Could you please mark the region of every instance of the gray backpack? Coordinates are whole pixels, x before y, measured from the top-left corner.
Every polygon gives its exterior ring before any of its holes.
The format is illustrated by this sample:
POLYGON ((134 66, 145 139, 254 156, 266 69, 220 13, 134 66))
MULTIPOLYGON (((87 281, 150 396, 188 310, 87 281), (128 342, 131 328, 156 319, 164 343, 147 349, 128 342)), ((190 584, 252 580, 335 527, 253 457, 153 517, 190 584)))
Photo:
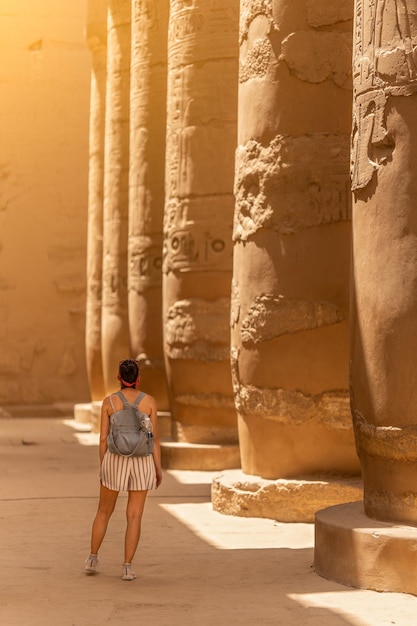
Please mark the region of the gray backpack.
MULTIPOLYGON (((134 403, 128 402, 122 392, 119 391, 114 395, 118 395, 123 401, 123 409, 114 412, 110 417, 110 426, 107 440, 108 450, 112 453, 127 457, 136 456, 147 456, 153 453, 154 445, 154 441, 152 429, 152 423, 148 415, 144 414, 138 409, 138 405, 145 395, 141 391, 134 403)), ((110 401, 113 411, 114 407, 110 395, 110 401)))

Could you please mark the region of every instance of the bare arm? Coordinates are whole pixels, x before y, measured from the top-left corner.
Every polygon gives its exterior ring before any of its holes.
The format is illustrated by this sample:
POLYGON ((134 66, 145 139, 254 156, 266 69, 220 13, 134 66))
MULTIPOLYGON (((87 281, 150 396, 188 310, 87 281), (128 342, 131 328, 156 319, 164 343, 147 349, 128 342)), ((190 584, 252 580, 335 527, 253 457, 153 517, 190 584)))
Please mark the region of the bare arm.
POLYGON ((158 428, 157 408, 155 399, 151 395, 146 397, 149 403, 149 408, 147 411, 151 419, 152 423, 154 438, 154 445, 153 458, 155 466, 156 473, 157 487, 161 484, 162 478, 161 452, 158 428))
POLYGON ((109 399, 109 397, 106 397, 103 402, 101 412, 100 432, 99 449, 100 467, 103 461, 104 455, 107 449, 107 438, 109 430, 109 416, 112 411, 109 399))

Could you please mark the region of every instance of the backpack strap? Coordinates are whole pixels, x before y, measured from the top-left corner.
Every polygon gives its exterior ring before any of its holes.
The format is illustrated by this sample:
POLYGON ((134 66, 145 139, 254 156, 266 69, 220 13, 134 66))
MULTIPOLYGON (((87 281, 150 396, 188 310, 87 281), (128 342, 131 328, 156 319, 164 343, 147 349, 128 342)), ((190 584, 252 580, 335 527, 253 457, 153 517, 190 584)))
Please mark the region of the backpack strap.
POLYGON ((113 394, 111 394, 109 398, 111 406, 113 410, 113 412, 115 412, 115 408, 113 404, 112 397, 113 394))
MULTIPOLYGON (((132 403, 127 400, 124 395, 121 391, 117 391, 114 395, 116 395, 122 400, 124 408, 127 406, 132 406, 132 405, 137 409, 139 404, 146 394, 144 392, 140 392, 134 402, 132 403)), ((113 409, 114 412, 115 410, 112 400, 112 394, 111 393, 110 398, 110 402, 113 409)))
POLYGON ((124 408, 128 405, 130 404, 121 391, 120 389, 119 391, 115 392, 114 396, 115 395, 116 395, 122 400, 124 408))
POLYGON ((137 410, 139 404, 143 398, 144 398, 146 394, 144 392, 140 392, 138 396, 134 402, 133 404, 137 410))

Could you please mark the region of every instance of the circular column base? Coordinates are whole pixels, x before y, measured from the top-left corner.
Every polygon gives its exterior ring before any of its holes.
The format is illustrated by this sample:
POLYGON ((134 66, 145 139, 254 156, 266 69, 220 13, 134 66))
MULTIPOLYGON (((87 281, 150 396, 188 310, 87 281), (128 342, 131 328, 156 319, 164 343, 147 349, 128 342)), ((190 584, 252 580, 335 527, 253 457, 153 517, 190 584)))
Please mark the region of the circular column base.
POLYGON ((417 594, 417 527, 377 521, 365 516, 363 502, 359 501, 330 507, 317 512, 315 518, 315 540, 314 565, 317 573, 327 579, 352 587, 370 590, 417 594))

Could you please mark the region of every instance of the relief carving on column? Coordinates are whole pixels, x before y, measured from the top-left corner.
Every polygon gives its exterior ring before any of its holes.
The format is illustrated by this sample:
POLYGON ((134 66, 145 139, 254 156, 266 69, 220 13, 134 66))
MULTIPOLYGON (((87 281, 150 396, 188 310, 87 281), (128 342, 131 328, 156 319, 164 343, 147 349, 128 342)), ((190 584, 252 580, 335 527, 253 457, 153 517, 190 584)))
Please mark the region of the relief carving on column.
POLYGON ((372 179, 373 175, 391 156, 394 147, 385 124, 387 95, 411 95, 417 91, 417 67, 416 62, 417 28, 416 9, 414 0, 392 0, 392 4, 386 0, 356 1, 355 14, 353 75, 354 83, 354 98, 352 144, 352 189, 356 190, 366 187, 372 179))
POLYGON ((173 404, 174 437, 198 443, 223 443, 237 440, 236 417, 233 404, 229 354, 230 342, 230 288, 232 265, 233 179, 236 141, 238 0, 226 3, 219 0, 171 0, 168 53, 168 102, 163 267, 164 311, 164 338, 168 377, 173 404))

